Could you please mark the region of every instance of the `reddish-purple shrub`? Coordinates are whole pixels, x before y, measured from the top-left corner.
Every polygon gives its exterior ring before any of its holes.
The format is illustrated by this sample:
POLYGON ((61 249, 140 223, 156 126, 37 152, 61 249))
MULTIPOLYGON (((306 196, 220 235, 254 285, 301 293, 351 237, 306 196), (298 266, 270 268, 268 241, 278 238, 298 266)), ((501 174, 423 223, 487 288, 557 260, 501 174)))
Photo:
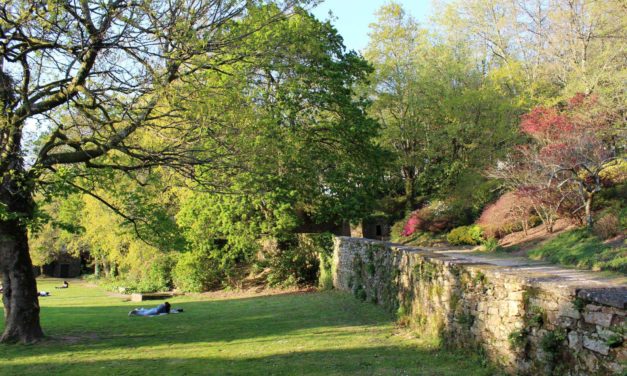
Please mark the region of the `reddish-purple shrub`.
POLYGON ((416 231, 420 222, 419 218, 417 216, 418 212, 413 212, 410 216, 401 233, 402 236, 407 237, 413 235, 416 231))
POLYGON ((401 232, 401 236, 406 237, 410 236, 419 231, 427 231, 436 233, 446 231, 454 227, 454 222, 453 217, 451 214, 451 205, 445 201, 435 200, 422 208, 411 213, 401 232))
POLYGON ((486 237, 500 238, 510 233, 524 228, 525 223, 531 216, 532 210, 531 203, 526 197, 522 197, 514 192, 504 193, 495 203, 489 205, 485 208, 477 222, 484 230, 486 237))

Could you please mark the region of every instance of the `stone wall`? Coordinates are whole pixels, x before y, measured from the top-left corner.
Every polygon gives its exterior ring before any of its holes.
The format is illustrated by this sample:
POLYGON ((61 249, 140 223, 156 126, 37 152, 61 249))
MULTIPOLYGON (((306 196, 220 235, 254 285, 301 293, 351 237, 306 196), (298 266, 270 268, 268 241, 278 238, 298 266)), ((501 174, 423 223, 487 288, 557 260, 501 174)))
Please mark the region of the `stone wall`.
POLYGON ((381 305, 397 313, 399 319, 417 332, 438 335, 446 346, 476 349, 512 374, 529 375, 623 375, 627 351, 623 343, 627 335, 625 324, 625 296, 627 291, 624 287, 584 289, 561 282, 558 276, 530 276, 523 270, 493 265, 475 263, 412 247, 403 247, 372 240, 337 237, 334 248, 334 286, 339 289, 351 291, 357 298, 381 305))

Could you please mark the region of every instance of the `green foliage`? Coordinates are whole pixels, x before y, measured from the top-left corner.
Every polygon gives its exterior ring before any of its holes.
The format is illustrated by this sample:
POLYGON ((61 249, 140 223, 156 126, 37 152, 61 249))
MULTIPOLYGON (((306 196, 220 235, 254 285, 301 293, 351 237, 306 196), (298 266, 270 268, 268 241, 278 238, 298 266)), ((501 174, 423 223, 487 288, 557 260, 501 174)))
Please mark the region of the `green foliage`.
POLYGON ((487 284, 488 281, 486 276, 483 272, 479 271, 477 272, 476 272, 472 279, 473 285, 477 286, 479 285, 483 285, 487 284))
POLYGON ((470 226, 464 226, 458 227, 452 230, 447 236, 448 242, 454 245, 476 245, 480 244, 484 241, 483 230, 480 226, 476 225, 470 226))
POLYGON ((130 241, 126 246, 119 258, 117 263, 111 263, 109 272, 105 279, 113 279, 117 284, 126 288, 130 291, 139 292, 148 292, 165 291, 171 289, 172 285, 172 280, 171 273, 175 260, 169 253, 165 253, 140 241, 130 241))
POLYGON ((493 237, 490 237, 486 239, 481 243, 484 251, 490 252, 494 252, 498 250, 500 248, 499 243, 497 239, 493 237))
POLYGON ((613 333, 615 334, 610 335, 606 341, 606 344, 611 348, 616 348, 621 346, 624 342, 624 338, 623 334, 617 333, 613 333))
POLYGON ((145 292, 166 291, 172 289, 172 274, 173 260, 167 255, 163 255, 148 263, 146 271, 141 278, 136 280, 136 289, 140 292, 145 292))
MULTIPOLYGON (((377 133, 377 124, 366 116, 367 101, 353 95, 353 87, 370 73, 369 65, 356 54, 344 51, 341 38, 329 23, 320 23, 305 11, 298 11, 291 17, 278 20, 242 45, 242 50, 261 50, 249 64, 235 64, 226 75, 215 72, 202 77, 201 84, 190 82, 184 86, 185 100, 193 93, 192 108, 188 116, 210 128, 215 136, 204 140, 206 149, 228 153, 237 172, 202 166, 196 171, 201 179, 219 179, 226 192, 197 194, 186 190, 180 191, 181 209, 175 217, 191 249, 225 242, 218 256, 221 269, 233 269, 238 263, 255 262, 263 239, 273 239, 278 243, 274 251, 267 253, 258 265, 270 268, 269 281, 273 285, 315 283, 320 261, 316 252, 302 248, 292 231, 304 222, 333 223, 361 218, 372 210, 374 185, 378 180, 382 150, 372 142, 377 133), (223 97, 214 96, 215 86, 233 88, 223 97)), ((319 270, 328 282, 329 272, 323 268, 319 270)), ((251 20, 251 29, 255 29, 255 21, 251 20)))
POLYGON ((544 325, 545 319, 545 312, 542 308, 537 306, 533 306, 530 310, 527 316, 527 321, 529 326, 533 327, 540 328, 544 325))
MULTIPOLYGON (((161 289, 171 285, 168 268, 162 265, 157 254, 182 253, 176 264, 176 280, 183 290, 197 291, 215 285, 220 278, 229 282, 240 266, 252 263, 259 250, 261 238, 273 238, 285 245, 271 262, 271 283, 315 283, 320 262, 317 255, 294 246, 293 230, 306 219, 316 223, 332 222, 361 218, 370 212, 381 163, 386 155, 373 141, 378 131, 378 124, 366 115, 367 100, 354 95, 354 87, 365 79, 372 69, 364 59, 344 49, 341 38, 331 24, 320 22, 303 9, 295 8, 291 17, 283 17, 274 3, 266 6, 250 5, 245 16, 229 23, 228 30, 248 34, 228 52, 234 56, 249 56, 246 62, 234 59, 214 70, 198 71, 191 80, 179 80, 162 106, 176 108, 182 123, 195 125, 193 132, 183 127, 170 127, 157 137, 148 130, 136 132, 135 137, 142 150, 158 150, 155 155, 164 154, 163 139, 174 139, 189 131, 193 152, 185 157, 213 162, 184 167, 184 178, 167 167, 122 173, 110 168, 94 169, 87 177, 80 167, 59 168, 47 186, 60 198, 46 208, 53 220, 41 226, 41 236, 32 234, 37 264, 50 262, 62 248, 72 252, 89 251, 98 271, 104 270, 107 278, 117 270, 127 285, 141 284, 140 289, 161 289), (68 182, 87 186, 112 207, 70 188, 68 182), (268 19, 274 12, 278 17, 268 24, 268 19)), ((116 165, 126 161, 122 155, 110 155, 97 163, 116 165)), ((328 287, 330 279, 330 266, 319 271, 328 287)), ((211 57, 198 55, 198 65, 211 57)))
POLYGON ((319 264, 318 287, 322 290, 329 290, 333 288, 333 235, 329 233, 324 234, 310 235, 308 238, 310 246, 315 248, 315 252, 318 254, 319 264))
MULTIPOLYGON (((383 5, 377 14, 378 20, 371 25, 370 42, 363 55, 375 66, 371 84, 365 91, 375 100, 370 111, 383 125, 380 142, 394 153, 396 158, 388 170, 390 190, 407 198, 408 210, 413 210, 415 196, 423 194, 446 193, 471 169, 481 167, 488 161, 500 155, 517 139, 514 126, 521 107, 510 87, 519 83, 501 79, 496 68, 487 76, 474 58, 473 51, 462 44, 452 43, 425 29, 397 3, 383 5), (502 144, 496 145, 495 139, 501 140, 502 144)), ((458 212, 461 218, 451 226, 470 224, 476 211, 472 202, 464 212, 458 212)), ((477 202, 489 198, 478 195, 477 202)))
POLYGON ((584 269, 615 271, 625 273, 627 273, 627 249, 623 246, 614 247, 604 243, 597 237, 585 229, 575 229, 563 233, 542 243, 536 248, 528 252, 529 257, 533 259, 540 259, 552 262, 584 269))
POLYGON ((189 252, 185 252, 178 255, 175 266, 172 271, 172 277, 174 286, 179 290, 186 292, 202 292, 212 287, 219 286, 224 270, 219 269, 219 263, 211 254, 211 250, 203 250, 200 249, 189 252))
POLYGON ((319 257, 319 270, 320 270, 318 278, 318 288, 323 291, 331 290, 333 287, 333 269, 332 256, 326 255, 320 252, 319 257))
POLYGON ((376 267, 373 262, 368 262, 366 265, 366 270, 369 276, 373 277, 375 275, 376 271, 376 267))
MULTIPOLYGON (((602 218, 605 216, 615 216, 618 220, 618 226, 612 226, 614 227, 610 233, 606 234, 610 236, 617 232, 624 232, 627 228, 627 181, 622 182, 606 187, 598 193, 594 203, 594 209, 598 212, 597 219, 602 218)), ((625 169, 627 169, 627 161, 620 164, 625 169)), ((626 179, 627 173, 623 173, 623 179, 626 179)))
POLYGON ((508 336, 508 341, 512 349, 520 350, 524 349, 527 343, 527 338, 528 332, 524 329, 520 329, 522 330, 515 330, 511 332, 508 336))
POLYGON ((453 293, 450 297, 450 310, 451 312, 455 312, 459 306, 459 304, 462 298, 458 293, 453 293))
POLYGON ((296 219, 289 205, 282 203, 281 199, 271 194, 259 197, 254 196, 202 194, 195 193, 191 191, 181 191, 179 195, 181 202, 180 209, 176 216, 177 222, 192 251, 201 252, 205 249, 211 249, 215 267, 219 268, 221 273, 231 274, 238 263, 250 261, 259 248, 258 240, 261 234, 265 234, 285 237, 296 224, 296 219), (217 242, 223 245, 216 248, 217 242))
POLYGON ((84 202, 82 196, 75 194, 56 200, 51 200, 40 205, 39 211, 48 220, 39 224, 38 229, 32 229, 29 233, 29 244, 31 257, 34 265, 42 266, 52 261, 63 252, 66 252, 73 255, 77 255, 82 251, 86 251, 88 245, 81 236, 85 231, 84 225, 81 220, 84 208, 84 202))
POLYGON ((577 297, 572 302, 573 307, 579 312, 582 313, 587 303, 584 299, 577 297))
POLYGON ((475 318, 472 314, 468 313, 461 313, 457 318, 457 322, 463 327, 468 330, 473 326, 475 319, 475 318))
MULTIPOLYGON (((183 100, 189 97, 188 93, 197 93, 189 117, 205 122, 218 139, 209 138, 207 147, 224 151, 224 144, 235 147, 237 151, 230 163, 238 167, 235 175, 228 170, 220 175, 228 191, 276 206, 285 205, 295 214, 305 215, 318 222, 359 219, 368 214, 373 206, 372 194, 379 179, 379 166, 385 158, 382 150, 372 142, 378 131, 378 124, 366 116, 367 101, 354 95, 353 88, 365 79, 371 70, 366 61, 354 53, 345 51, 341 37, 330 23, 322 23, 306 12, 298 11, 291 17, 279 20, 247 40, 241 52, 260 51, 250 63, 236 64, 228 74, 213 73, 203 78, 202 85, 188 83, 183 100), (228 96, 215 98, 215 85, 233 87, 228 96), (219 126, 214 125, 211 119, 220 119, 219 126)), ((211 165, 198 171, 208 171, 208 179, 217 174, 211 165)), ((226 151, 230 156, 233 147, 226 151)))
MULTIPOLYGON (((270 285, 280 285, 284 286, 303 285, 314 285, 320 282, 320 277, 323 273, 320 269, 321 254, 325 260, 330 260, 332 252, 332 235, 327 233, 322 234, 297 234, 290 239, 279 243, 276 248, 271 250, 264 255, 264 260, 256 262, 261 267, 267 268, 269 272, 267 278, 270 285)), ((328 286, 330 276, 330 262, 325 272, 328 286)))
POLYGON ((563 343, 566 339, 566 334, 565 330, 561 329, 557 329, 552 331, 548 331, 542 338, 540 342, 540 346, 544 352, 551 356, 555 356, 558 352, 563 343))
POLYGON ((422 260, 417 264, 416 264, 414 268, 414 272, 418 279, 423 281, 430 282, 437 278, 439 272, 437 266, 431 262, 426 260, 422 260))
POLYGON ((400 320, 404 320, 409 313, 409 309, 403 304, 400 304, 397 310, 396 314, 397 320, 402 321, 400 320))
POLYGON ((408 215, 406 217, 402 219, 395 222, 394 223, 391 227, 390 232, 390 240, 393 242, 399 243, 403 242, 404 238, 401 234, 408 219, 408 215))
POLYGON ((358 299, 362 301, 365 301, 367 297, 367 293, 366 291, 362 285, 356 285, 353 289, 353 295, 358 299))
POLYGON ((501 183, 495 180, 488 179, 472 170, 464 170, 455 185, 450 188, 449 196, 454 198, 456 202, 455 206, 462 208, 467 220, 471 223, 478 219, 486 205, 496 200, 501 192, 501 183))
POLYGON ((379 300, 377 296, 376 291, 374 291, 370 299, 370 303, 374 304, 378 304, 379 300))

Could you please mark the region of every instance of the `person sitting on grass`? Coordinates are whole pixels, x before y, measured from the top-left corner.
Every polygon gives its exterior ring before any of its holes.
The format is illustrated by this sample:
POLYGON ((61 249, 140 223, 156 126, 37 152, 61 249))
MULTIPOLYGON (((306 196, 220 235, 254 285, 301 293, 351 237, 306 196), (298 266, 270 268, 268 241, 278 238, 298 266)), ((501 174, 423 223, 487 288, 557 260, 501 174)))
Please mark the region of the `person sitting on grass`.
POLYGON ((163 303, 165 304, 161 304, 154 308, 149 309, 141 308, 136 308, 129 312, 129 316, 154 316, 172 313, 178 313, 183 312, 183 309, 177 309, 171 310, 171 305, 167 302, 163 303))
POLYGON ((64 289, 69 288, 69 284, 68 282, 64 280, 62 286, 60 286, 54 287, 57 289, 64 289))

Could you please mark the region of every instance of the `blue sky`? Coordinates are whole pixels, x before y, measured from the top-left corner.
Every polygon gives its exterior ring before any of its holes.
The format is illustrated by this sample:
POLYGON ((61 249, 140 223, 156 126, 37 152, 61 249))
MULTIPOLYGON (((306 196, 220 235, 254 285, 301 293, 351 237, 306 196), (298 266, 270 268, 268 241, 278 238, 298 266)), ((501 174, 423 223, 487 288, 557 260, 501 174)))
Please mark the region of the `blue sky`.
MULTIPOLYGON (((383 5, 390 2, 389 0, 326 0, 312 11, 320 19, 325 20, 329 18, 328 14, 330 9, 336 19, 333 23, 344 38, 347 48, 360 51, 367 45, 368 41, 369 24, 375 21, 374 12, 383 5)), ((432 0, 396 0, 396 2, 401 4, 404 8, 408 12, 421 22, 426 23, 431 12, 432 8, 432 0)))

